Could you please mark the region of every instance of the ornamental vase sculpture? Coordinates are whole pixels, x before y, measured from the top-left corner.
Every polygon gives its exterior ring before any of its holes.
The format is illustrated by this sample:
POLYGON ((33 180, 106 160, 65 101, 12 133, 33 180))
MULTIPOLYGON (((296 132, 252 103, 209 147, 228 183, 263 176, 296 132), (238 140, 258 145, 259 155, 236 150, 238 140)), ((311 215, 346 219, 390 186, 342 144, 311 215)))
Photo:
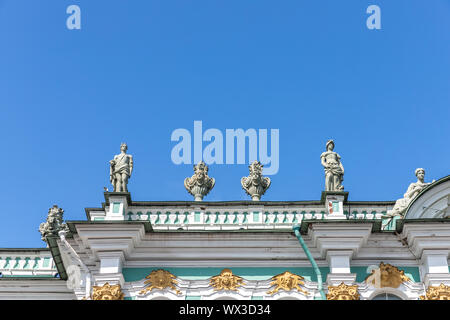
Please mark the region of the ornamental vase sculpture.
POLYGON ((68 232, 68 227, 63 221, 63 216, 64 210, 56 205, 49 209, 47 218, 45 222, 41 223, 39 227, 39 231, 41 234, 42 240, 45 241, 47 236, 58 236, 58 231, 64 231, 68 232))
POLYGON ((247 194, 251 196, 253 201, 259 201, 261 197, 266 191, 270 186, 271 182, 270 178, 262 176, 262 170, 263 166, 260 162, 255 160, 249 167, 249 171, 250 173, 248 177, 241 177, 241 183, 242 187, 246 192, 247 194))
POLYGON ((213 188, 215 184, 215 179, 208 176, 208 167, 202 160, 196 165, 194 167, 194 174, 191 178, 187 177, 184 181, 184 185, 186 189, 190 194, 194 196, 194 201, 203 201, 203 197, 207 195, 213 188))

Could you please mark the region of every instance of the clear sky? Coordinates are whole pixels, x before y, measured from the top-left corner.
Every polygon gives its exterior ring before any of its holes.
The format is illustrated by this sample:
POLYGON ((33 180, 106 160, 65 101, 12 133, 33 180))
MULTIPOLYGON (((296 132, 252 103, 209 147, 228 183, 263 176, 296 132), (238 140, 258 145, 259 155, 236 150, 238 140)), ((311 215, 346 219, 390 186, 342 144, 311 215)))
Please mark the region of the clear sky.
MULTIPOLYGON (((449 122, 450 116, 450 0, 345 1, 185 0, 114 1, 110 0, 0 0, 0 133, 2 137, 0 194, 1 204, 0 247, 44 247, 37 229, 54 203, 65 209, 66 220, 86 220, 84 207, 101 207, 104 187, 112 188, 109 182, 109 161, 118 153, 122 141, 126 141, 135 161, 135 169, 129 183, 132 200, 193 200, 183 187, 183 179, 193 174, 192 165, 175 165, 171 160, 171 133, 179 127, 193 132, 194 120, 201 120, 205 129, 280 129, 279 170, 263 200, 318 200, 324 187, 324 172, 319 160, 327 140, 333 138, 345 169, 344 186, 351 200, 394 200, 402 196, 409 184, 415 180, 414 171, 417 167, 426 168, 426 182, 450 174, 449 122), (366 28, 367 7, 373 3, 381 8, 381 31, 366 28), (68 30, 66 8, 74 3, 81 8, 81 30, 68 30)), ((216 185, 205 201, 250 199, 240 187, 240 178, 249 174, 247 165, 213 165, 208 173, 216 179, 216 185)))

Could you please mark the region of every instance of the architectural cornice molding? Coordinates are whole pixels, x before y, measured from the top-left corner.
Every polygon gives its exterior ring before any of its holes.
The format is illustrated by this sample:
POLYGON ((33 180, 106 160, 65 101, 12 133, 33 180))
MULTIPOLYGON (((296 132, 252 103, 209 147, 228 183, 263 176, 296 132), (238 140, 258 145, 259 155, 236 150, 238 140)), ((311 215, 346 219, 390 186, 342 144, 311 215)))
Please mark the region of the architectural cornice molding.
POLYGON ((326 258, 328 250, 351 250, 354 256, 366 242, 370 235, 372 230, 372 223, 350 224, 341 224, 337 225, 333 223, 317 223, 315 224, 311 224, 310 229, 310 234, 314 247, 317 247, 322 258, 326 258))
POLYGON ((410 248, 415 255, 420 258, 424 250, 428 249, 433 250, 445 250, 450 251, 450 223, 442 223, 436 222, 434 223, 406 223, 403 228, 402 237, 406 239, 410 248))

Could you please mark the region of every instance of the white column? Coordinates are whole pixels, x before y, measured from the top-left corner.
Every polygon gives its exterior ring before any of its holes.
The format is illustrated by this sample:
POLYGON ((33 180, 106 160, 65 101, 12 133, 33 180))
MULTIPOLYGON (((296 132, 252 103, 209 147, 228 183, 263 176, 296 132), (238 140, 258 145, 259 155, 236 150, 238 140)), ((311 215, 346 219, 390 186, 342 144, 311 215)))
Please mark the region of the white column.
POLYGON ((356 279, 356 274, 352 274, 350 271, 350 262, 353 254, 353 250, 341 250, 337 251, 331 250, 327 250, 327 260, 330 268, 330 272, 327 276, 327 281, 328 285, 336 286, 342 283, 348 284, 352 284, 356 279))
POLYGON ((95 281, 97 285, 102 285, 107 282, 112 285, 119 284, 123 287, 124 279, 122 273, 122 268, 124 260, 124 255, 122 251, 118 251, 114 252, 98 252, 97 254, 100 260, 100 266, 99 273, 95 275, 95 281))
POLYGON ((442 282, 446 285, 450 285, 450 277, 448 261, 449 250, 423 250, 421 262, 425 276, 424 277, 424 282, 426 286, 439 286, 442 282))

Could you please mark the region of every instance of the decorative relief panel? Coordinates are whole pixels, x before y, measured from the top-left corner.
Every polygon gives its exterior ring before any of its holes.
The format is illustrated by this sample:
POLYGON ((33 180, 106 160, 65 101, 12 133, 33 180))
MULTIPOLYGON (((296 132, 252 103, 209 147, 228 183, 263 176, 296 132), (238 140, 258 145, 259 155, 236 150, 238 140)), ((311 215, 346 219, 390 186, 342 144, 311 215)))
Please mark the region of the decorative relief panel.
POLYGON ((276 287, 266 293, 273 295, 279 291, 279 290, 290 291, 293 289, 297 289, 298 292, 301 292, 308 296, 308 293, 301 288, 300 285, 304 285, 304 282, 302 281, 304 278, 298 275, 286 271, 286 272, 277 275, 271 278, 272 282, 271 281, 271 285, 276 287))
POLYGON ((365 282, 377 288, 389 287, 394 288, 398 288, 402 283, 407 281, 411 281, 411 279, 405 275, 403 270, 399 270, 398 268, 389 264, 385 264, 381 262, 378 269, 372 270, 372 273, 366 278, 365 282))
POLYGON ((155 270, 150 273, 146 278, 147 280, 143 283, 149 286, 148 287, 140 291, 140 294, 144 294, 154 289, 158 289, 162 290, 168 288, 175 290, 176 294, 180 294, 180 291, 175 287, 178 283, 175 276, 169 272, 165 270, 159 269, 160 270, 155 270))
POLYGON ((441 283, 440 286, 432 286, 428 287, 427 291, 425 296, 420 296, 421 301, 422 300, 450 300, 450 286, 447 286, 441 283))
POLYGON ((359 300, 360 296, 358 292, 358 286, 356 285, 347 285, 343 283, 342 283, 338 286, 330 286, 328 287, 327 300, 359 300))
POLYGON ((219 275, 212 277, 210 281, 210 285, 213 287, 215 291, 223 290, 230 291, 238 291, 238 286, 239 288, 243 284, 243 278, 239 277, 240 276, 233 275, 232 271, 229 269, 223 269, 219 275))
POLYGON ((108 283, 106 283, 102 286, 93 286, 92 299, 93 300, 124 300, 124 293, 122 292, 120 284, 116 285, 111 285, 108 283))

